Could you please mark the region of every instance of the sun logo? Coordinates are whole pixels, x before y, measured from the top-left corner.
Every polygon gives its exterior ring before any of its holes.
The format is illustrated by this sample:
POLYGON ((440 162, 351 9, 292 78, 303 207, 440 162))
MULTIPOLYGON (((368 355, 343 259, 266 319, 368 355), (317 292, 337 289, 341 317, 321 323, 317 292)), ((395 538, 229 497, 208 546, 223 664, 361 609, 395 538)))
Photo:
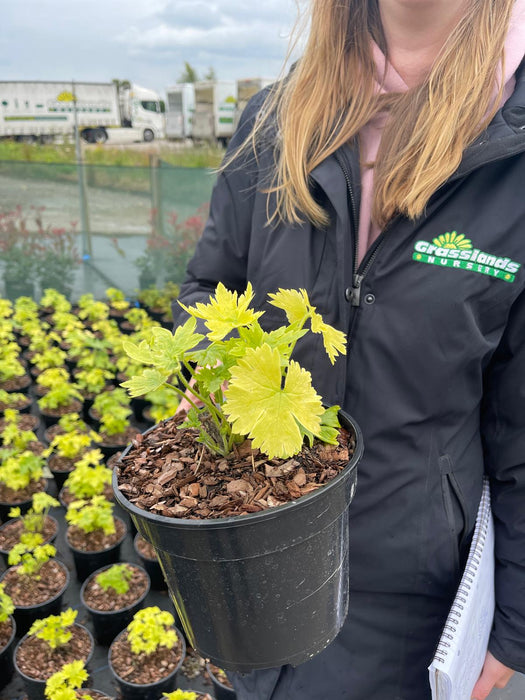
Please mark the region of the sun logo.
POLYGON ((433 244, 439 247, 446 249, 468 250, 472 249, 472 245, 471 240, 466 238, 464 234, 459 234, 455 231, 444 233, 433 239, 433 244))

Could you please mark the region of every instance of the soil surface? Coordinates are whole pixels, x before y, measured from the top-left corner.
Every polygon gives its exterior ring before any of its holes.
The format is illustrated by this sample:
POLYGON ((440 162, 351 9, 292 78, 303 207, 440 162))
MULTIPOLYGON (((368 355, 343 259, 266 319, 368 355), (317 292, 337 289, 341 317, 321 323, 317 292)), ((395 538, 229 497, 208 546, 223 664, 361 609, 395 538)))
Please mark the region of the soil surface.
POLYGON ((138 507, 164 516, 189 519, 229 517, 257 512, 294 500, 315 490, 332 479, 347 465, 355 447, 355 440, 345 429, 340 430, 338 446, 315 443, 312 448, 305 446, 302 451, 292 459, 268 459, 257 450, 253 450, 248 440, 236 448, 234 453, 227 458, 217 458, 195 439, 199 432, 194 429, 177 430, 177 424, 184 420, 185 414, 181 413, 177 418, 162 422, 146 434, 137 436, 130 451, 119 461, 119 488, 129 501, 138 507))
POLYGON ((96 445, 109 446, 126 446, 136 437, 139 432, 134 426, 128 426, 124 432, 113 435, 109 435, 101 430, 98 431, 101 441, 96 443, 96 445))
POLYGON ((91 579, 85 587, 83 595, 85 604, 94 610, 102 612, 115 611, 122 610, 130 606, 134 603, 144 594, 148 587, 148 578, 144 571, 132 564, 127 564, 134 574, 128 582, 129 588, 127 592, 122 594, 118 593, 111 587, 105 590, 98 584, 96 576, 91 579))
POLYGON ((27 637, 19 647, 16 656, 16 662, 19 668, 25 675, 38 680, 46 680, 54 673, 61 669, 63 665, 79 660, 87 661, 92 649, 92 641, 85 629, 76 624, 72 628, 72 636, 67 644, 53 650, 45 640, 40 639, 35 636, 27 637))
POLYGON ((140 555, 149 560, 156 561, 157 557, 155 550, 151 544, 140 535, 138 535, 135 541, 137 549, 140 555))
MULTIPOLYGON (((20 536, 24 530, 23 520, 17 518, 17 519, 7 523, 0 528, 0 549, 4 551, 10 551, 20 540, 20 536)), ((50 516, 46 516, 42 533, 45 542, 49 542, 52 537, 56 535, 57 531, 57 523, 50 516)))
POLYGON ((24 395, 24 397, 17 401, 9 404, 4 402, 0 401, 0 411, 4 411, 8 408, 12 408, 21 411, 31 405, 33 400, 30 396, 24 395))
POLYGON ((209 670, 217 681, 228 688, 233 690, 233 687, 226 674, 224 670, 217 666, 211 663, 208 663, 209 670))
POLYGON ((2 651, 6 646, 11 638, 12 632, 13 631, 11 619, 8 619, 3 622, 0 622, 0 651, 2 651))
POLYGON ((22 391, 26 389, 30 386, 31 382, 31 377, 27 374, 16 377, 13 378, 0 383, 0 389, 10 392, 18 392, 22 391))
POLYGON ((182 650, 182 645, 179 639, 171 650, 161 646, 154 652, 148 655, 144 653, 133 654, 127 638, 127 633, 123 633, 113 642, 110 648, 111 665, 119 677, 129 683, 142 684, 154 683, 168 676, 177 666, 181 660, 182 650))
POLYGON ((67 578, 65 567, 53 558, 44 563, 40 571, 38 581, 34 576, 18 575, 17 571, 19 567, 15 566, 8 569, 3 579, 6 591, 17 607, 27 607, 43 603, 52 599, 64 588, 67 578))
MULTIPOLYGON (((75 500, 79 500, 80 497, 75 496, 69 491, 68 487, 64 486, 61 490, 59 494, 59 500, 67 506, 75 500)), ((114 500, 114 494, 112 488, 110 484, 106 484, 104 488, 103 494, 107 500, 112 501, 114 500)))
POLYGON ((75 400, 69 404, 64 406, 60 406, 54 409, 50 408, 41 409, 41 414, 52 417, 61 417, 67 414, 72 413, 80 413, 82 409, 82 405, 79 401, 75 400))
POLYGON ((70 525, 67 530, 67 541, 73 548, 85 552, 95 552, 108 549, 117 543, 123 536, 125 532, 125 526, 122 520, 115 518, 115 533, 107 535, 100 529, 94 531, 87 534, 77 526, 70 525))
POLYGON ((40 480, 31 482, 26 488, 17 490, 10 489, 4 484, 0 482, 0 502, 10 504, 14 506, 31 500, 33 495, 38 492, 44 491, 46 487, 46 482, 44 478, 40 479, 40 480))
MULTIPOLYGON (((29 413, 20 413, 17 419, 17 425, 20 431, 24 431, 29 430, 35 432, 38 428, 40 422, 38 417, 29 413)), ((0 422, 0 434, 5 429, 6 423, 5 419, 1 417, 0 422)))

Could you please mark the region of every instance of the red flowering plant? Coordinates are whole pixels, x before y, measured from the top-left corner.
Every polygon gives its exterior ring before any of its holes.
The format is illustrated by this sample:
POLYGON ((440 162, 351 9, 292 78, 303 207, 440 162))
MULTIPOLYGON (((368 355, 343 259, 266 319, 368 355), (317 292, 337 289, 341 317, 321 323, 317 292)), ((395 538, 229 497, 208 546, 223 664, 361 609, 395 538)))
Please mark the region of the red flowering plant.
POLYGON ((19 204, 12 210, 0 211, 0 259, 4 265, 3 276, 5 285, 23 283, 33 279, 36 269, 36 250, 38 242, 37 232, 29 230, 26 217, 23 212, 22 208, 19 204))

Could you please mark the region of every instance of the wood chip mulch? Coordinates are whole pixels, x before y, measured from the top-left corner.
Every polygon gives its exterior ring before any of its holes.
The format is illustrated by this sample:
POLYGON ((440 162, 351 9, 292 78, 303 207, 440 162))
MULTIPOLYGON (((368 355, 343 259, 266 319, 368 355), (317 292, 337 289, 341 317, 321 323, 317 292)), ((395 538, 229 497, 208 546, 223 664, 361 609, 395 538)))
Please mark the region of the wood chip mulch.
POLYGON ((211 672, 217 681, 228 688, 233 689, 233 687, 226 674, 224 670, 217 666, 209 662, 208 667, 211 672))
POLYGON ((76 623, 72 628, 72 637, 66 645, 51 649, 47 642, 34 636, 28 637, 21 643, 16 654, 16 662, 19 668, 25 675, 38 680, 46 680, 54 673, 61 669, 64 665, 76 660, 87 661, 92 649, 92 641, 87 631, 76 623))
POLYGON ((157 561, 157 556, 155 550, 151 544, 140 535, 138 535, 135 541, 137 549, 141 556, 145 558, 153 561, 157 561))
POLYGON ((6 591, 17 607, 27 607, 44 603, 59 594, 66 584, 67 576, 64 565, 53 558, 44 563, 40 571, 38 580, 33 576, 21 575, 17 574, 18 566, 14 566, 8 569, 3 579, 6 591))
MULTIPOLYGON (((17 518, 17 519, 7 523, 0 528, 0 549, 6 552, 11 550, 20 540, 20 536, 24 530, 23 520, 17 518)), ((45 542, 48 542, 52 537, 56 535, 57 529, 57 522, 49 516, 46 516, 42 533, 45 542)))
POLYGON ((75 549, 85 552, 95 552, 108 549, 117 543, 124 535, 126 529, 122 520, 115 518, 115 533, 107 535, 100 529, 94 531, 90 533, 86 533, 78 527, 73 525, 68 526, 66 534, 67 542, 75 549))
POLYGON ((8 619, 3 622, 0 622, 0 652, 5 648, 11 638, 12 632, 13 631, 11 619, 8 619))
POLYGON ((129 588, 127 592, 121 594, 117 593, 111 588, 104 590, 98 583, 95 576, 89 581, 84 590, 83 597, 85 604, 90 608, 101 612, 118 611, 127 608, 137 601, 145 592, 148 587, 148 578, 143 570, 132 564, 127 564, 134 574, 129 581, 129 588))
MULTIPOLYGON (((0 411, 4 411, 8 408, 12 408, 16 410, 21 411, 31 405, 33 400, 30 396, 24 395, 22 396, 24 397, 10 404, 0 401, 0 411)), ((0 426, 4 422, 0 421, 0 426)), ((4 429, 0 427, 0 430, 4 429)))
POLYGON ((0 383, 0 389, 10 392, 18 392, 22 391, 28 387, 31 383, 31 378, 27 373, 18 377, 13 378, 0 383))
POLYGON ((149 684, 154 683, 164 678, 174 671, 181 659, 182 653, 182 645, 179 638, 172 650, 161 646, 154 652, 148 655, 144 653, 133 654, 127 638, 127 632, 115 639, 110 648, 110 661, 114 670, 120 678, 129 683, 140 684, 149 684))
POLYGON ((46 482, 44 478, 40 479, 40 480, 31 482, 28 486, 23 489, 15 490, 8 488, 4 483, 0 482, 0 502, 10 504, 14 506, 24 503, 32 499, 33 495, 38 492, 44 491, 46 487, 46 482))
POLYGON ((125 446, 132 442, 140 432, 136 427, 129 425, 123 433, 116 434, 110 436, 101 430, 97 431, 101 438, 100 442, 95 443, 96 445, 109 446, 125 446))
MULTIPOLYGON (((20 431, 31 431, 35 432, 38 428, 40 422, 39 417, 29 413, 21 413, 17 419, 17 425, 20 431)), ((1 417, 0 422, 0 434, 5 429, 6 423, 5 419, 1 417)))
POLYGON ((235 448, 234 454, 226 458, 218 458, 194 440, 198 434, 195 429, 178 430, 176 425, 184 419, 184 413, 176 418, 164 421, 144 435, 137 435, 128 454, 118 462, 118 478, 119 488, 127 499, 139 508, 169 517, 192 519, 211 519, 255 513, 290 501, 312 492, 332 479, 347 465, 355 447, 355 439, 344 429, 340 430, 338 446, 315 443, 312 448, 305 446, 302 451, 292 459, 268 459, 257 450, 253 450, 248 440, 235 448))

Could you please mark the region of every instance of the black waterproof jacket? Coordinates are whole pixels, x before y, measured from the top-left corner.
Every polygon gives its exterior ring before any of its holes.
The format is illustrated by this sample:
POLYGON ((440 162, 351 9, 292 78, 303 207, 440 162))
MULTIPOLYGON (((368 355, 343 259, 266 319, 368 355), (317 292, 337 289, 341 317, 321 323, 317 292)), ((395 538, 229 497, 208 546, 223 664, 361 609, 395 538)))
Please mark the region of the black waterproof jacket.
MULTIPOLYGON (((504 664, 525 673, 525 69, 518 72, 516 90, 479 140, 467 149, 458 171, 432 196, 424 216, 414 222, 400 216, 380 236, 356 268, 360 178, 357 154, 349 146, 341 149, 311 172, 311 187, 330 217, 330 225, 321 230, 311 224, 267 226, 267 195, 262 192, 273 164, 272 147, 261 148, 257 159, 248 156, 219 175, 212 197, 210 217, 180 293, 185 305, 207 300, 219 280, 233 290, 243 291, 249 280, 256 291, 255 306, 266 311, 260 322, 268 328, 283 324, 285 314, 265 302, 268 293, 281 288, 305 288, 325 321, 348 334, 348 354, 330 365, 318 335, 308 334, 297 348, 296 358, 312 372, 314 386, 328 404, 339 404, 355 418, 363 430, 365 449, 358 471, 358 488, 350 509, 350 586, 356 590, 449 597, 457 584, 473 530, 485 472, 490 477, 496 532, 496 615, 489 649, 504 664)), ((230 148, 235 148, 248 133, 265 94, 259 94, 249 104, 230 148)))

